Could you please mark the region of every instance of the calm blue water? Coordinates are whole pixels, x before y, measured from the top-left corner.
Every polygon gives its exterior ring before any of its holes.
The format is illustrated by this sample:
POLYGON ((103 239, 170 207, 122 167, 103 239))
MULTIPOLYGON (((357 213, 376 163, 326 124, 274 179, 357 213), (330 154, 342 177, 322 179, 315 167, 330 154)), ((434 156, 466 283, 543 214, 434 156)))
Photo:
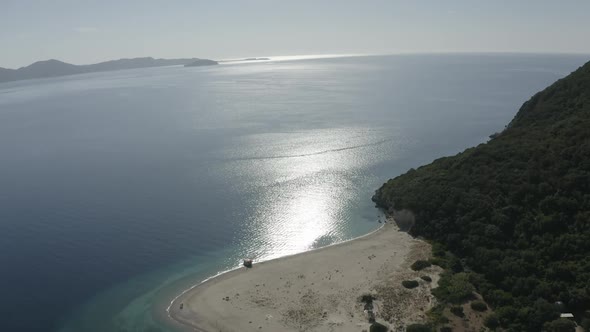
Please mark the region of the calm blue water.
POLYGON ((360 235, 378 227, 379 213, 369 201, 373 191, 386 179, 441 156, 451 154, 485 141, 488 135, 504 128, 527 97, 589 60, 586 56, 529 55, 417 55, 324 59, 228 65, 204 68, 169 67, 102 73, 0 84, 0 293, 1 331, 165 331, 161 314, 172 297, 182 289, 210 275, 235 266, 243 256, 266 259, 294 253, 360 235))

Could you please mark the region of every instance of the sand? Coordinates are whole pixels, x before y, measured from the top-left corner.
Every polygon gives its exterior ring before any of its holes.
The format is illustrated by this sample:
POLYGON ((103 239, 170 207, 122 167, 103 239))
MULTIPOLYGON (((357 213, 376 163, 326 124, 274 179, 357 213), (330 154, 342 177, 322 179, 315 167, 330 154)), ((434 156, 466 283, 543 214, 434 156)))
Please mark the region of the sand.
POLYGON ((369 331, 369 325, 365 304, 358 299, 364 294, 373 294, 378 298, 373 303, 376 320, 398 331, 407 323, 425 321, 425 313, 433 304, 434 300, 429 290, 436 285, 440 269, 434 266, 419 272, 413 271, 409 267, 415 260, 429 258, 430 248, 428 244, 399 231, 393 222, 389 222, 373 233, 353 240, 300 254, 260 263, 255 262, 252 268, 242 268, 229 272, 205 282, 184 293, 173 302, 168 310, 170 318, 181 323, 190 331, 214 332, 273 331, 369 331), (401 280, 417 279, 421 285, 414 289, 405 289, 401 284, 401 280), (424 275, 430 275, 434 282, 429 283, 419 278, 424 275))

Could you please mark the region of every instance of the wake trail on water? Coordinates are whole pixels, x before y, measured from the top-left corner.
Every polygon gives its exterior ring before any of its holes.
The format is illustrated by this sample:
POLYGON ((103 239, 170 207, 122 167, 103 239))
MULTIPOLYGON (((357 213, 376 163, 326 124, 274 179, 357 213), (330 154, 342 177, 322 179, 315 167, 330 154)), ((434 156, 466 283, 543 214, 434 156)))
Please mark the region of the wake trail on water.
POLYGON ((234 161, 249 160, 257 160, 280 159, 297 158, 313 156, 331 153, 357 149, 374 146, 386 143, 395 140, 393 138, 386 139, 374 142, 363 144, 339 148, 323 150, 321 151, 301 154, 289 155, 266 156, 256 157, 251 157, 231 158, 230 160, 234 161))

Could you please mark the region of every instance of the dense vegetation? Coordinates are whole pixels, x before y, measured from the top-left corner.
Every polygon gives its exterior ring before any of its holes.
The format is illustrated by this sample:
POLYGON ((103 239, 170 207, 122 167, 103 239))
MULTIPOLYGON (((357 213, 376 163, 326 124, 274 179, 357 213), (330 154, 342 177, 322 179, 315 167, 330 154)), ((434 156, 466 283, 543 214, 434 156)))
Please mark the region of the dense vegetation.
MULTIPOLYGON (((580 318, 590 307, 590 62, 568 76, 558 81, 526 102, 506 129, 490 141, 451 157, 446 157, 390 180, 375 193, 374 202, 391 212, 406 210, 414 212, 415 220, 410 232, 433 241, 436 258, 450 272, 441 282, 459 289, 473 285, 495 312, 488 325, 498 324, 508 331, 531 331, 552 330, 566 322, 556 321, 560 310, 570 311, 580 318), (554 304, 558 301, 563 302, 563 307, 554 304)), ((443 287, 439 295, 453 297, 453 302, 459 300, 443 287)))

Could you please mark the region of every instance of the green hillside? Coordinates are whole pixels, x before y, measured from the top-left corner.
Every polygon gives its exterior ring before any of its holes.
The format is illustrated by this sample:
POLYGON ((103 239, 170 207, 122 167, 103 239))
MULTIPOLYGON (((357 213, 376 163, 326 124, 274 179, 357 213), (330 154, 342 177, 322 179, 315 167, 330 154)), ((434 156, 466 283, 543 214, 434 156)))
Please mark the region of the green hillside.
POLYGON ((377 191, 373 199, 377 205, 391 212, 407 209, 415 213, 415 222, 410 231, 413 235, 422 236, 435 242, 434 253, 455 273, 465 270, 478 291, 493 308, 502 327, 510 331, 541 331, 544 323, 556 319, 560 310, 575 312, 577 319, 590 307, 590 61, 565 78, 558 81, 526 102, 504 132, 490 141, 451 157, 442 158, 390 180, 377 191), (553 304, 558 301, 563 301, 565 309, 553 304))

